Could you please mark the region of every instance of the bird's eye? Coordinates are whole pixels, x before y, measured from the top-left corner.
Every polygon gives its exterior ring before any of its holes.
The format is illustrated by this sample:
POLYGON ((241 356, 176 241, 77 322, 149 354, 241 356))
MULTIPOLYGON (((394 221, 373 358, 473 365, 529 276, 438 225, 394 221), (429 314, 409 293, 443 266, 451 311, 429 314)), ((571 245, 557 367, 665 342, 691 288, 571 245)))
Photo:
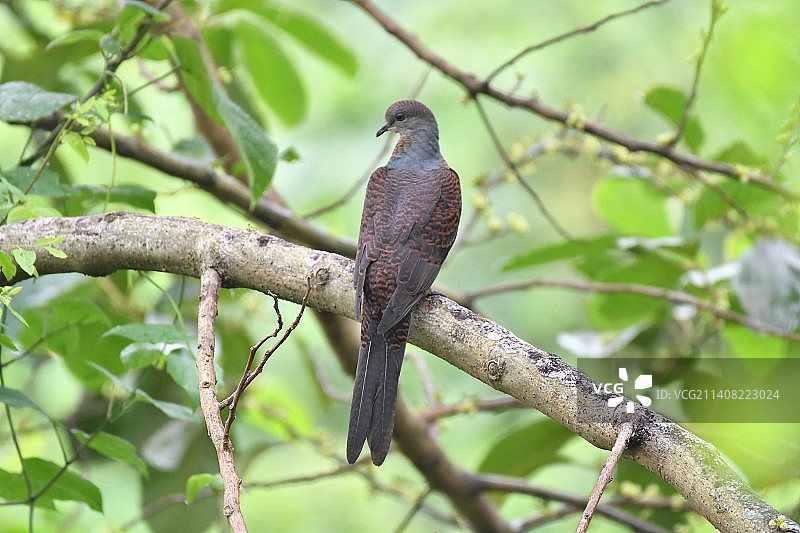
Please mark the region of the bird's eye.
POLYGON ((398 121, 402 121, 405 119, 405 115, 401 112, 395 115, 395 120, 398 121))

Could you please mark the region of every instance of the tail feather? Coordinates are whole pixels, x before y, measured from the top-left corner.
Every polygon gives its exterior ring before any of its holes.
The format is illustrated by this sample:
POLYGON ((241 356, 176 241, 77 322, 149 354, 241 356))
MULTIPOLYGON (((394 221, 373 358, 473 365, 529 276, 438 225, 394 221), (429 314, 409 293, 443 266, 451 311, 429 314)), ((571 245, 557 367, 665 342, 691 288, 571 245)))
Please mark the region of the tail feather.
POLYGON ((367 344, 360 348, 351 408, 347 444, 347 461, 352 464, 357 460, 366 440, 371 450, 371 456, 374 464, 381 465, 387 455, 391 440, 400 369, 402 364, 405 342, 401 343, 399 348, 389 346, 385 335, 375 332, 367 344))
POLYGON ((400 372, 404 353, 405 343, 398 349, 386 348, 383 379, 378 388, 372 413, 371 425, 367 440, 371 453, 372 462, 377 466, 382 464, 388 452, 392 436, 400 372))

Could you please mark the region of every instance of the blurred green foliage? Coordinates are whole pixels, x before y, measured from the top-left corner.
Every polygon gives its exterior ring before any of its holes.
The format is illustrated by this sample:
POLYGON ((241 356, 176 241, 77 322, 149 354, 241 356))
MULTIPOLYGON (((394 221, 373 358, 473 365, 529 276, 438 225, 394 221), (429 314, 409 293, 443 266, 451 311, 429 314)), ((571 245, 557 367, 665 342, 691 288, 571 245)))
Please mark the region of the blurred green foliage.
MULTIPOLYGON (((485 103, 505 148, 554 215, 577 239, 566 242, 547 222, 502 163, 475 111, 454 84, 422 63, 346 1, 176 0, 207 45, 209 58, 190 33, 168 32, 173 19, 145 2, 101 0, 11 0, 0 5, 0 213, 5 223, 41 216, 74 216, 120 209, 164 215, 182 215, 243 228, 251 224, 243 212, 170 176, 98 148, 88 135, 101 127, 248 179, 254 202, 272 186, 299 215, 336 201, 362 175, 379 149, 373 137, 388 103, 411 95, 423 75, 420 94, 439 117, 443 153, 461 176, 465 200, 461 242, 446 265, 439 282, 466 293, 502 282, 538 278, 649 286, 677 291, 780 329, 794 330, 800 294, 797 200, 752 182, 756 177, 798 192, 800 176, 792 160, 800 126, 800 63, 796 43, 800 6, 795 0, 731 1, 705 50, 698 32, 709 26, 709 1, 675 0, 529 55, 492 82, 573 112, 571 125, 595 118, 636 138, 669 143, 683 120, 698 57, 706 56, 677 150, 736 166, 734 178, 680 168, 658 155, 637 153, 492 102, 485 103), (205 114, 232 133, 243 162, 218 157, 198 129, 188 95, 205 114), (61 109, 69 120, 48 153, 45 134, 25 125, 61 109), (84 98, 109 61, 120 55, 143 28, 149 30, 97 94, 84 98), (764 263, 754 246, 776 241, 784 252, 764 263)), ((76 275, 48 276, 0 291, 4 311, 0 350, 0 498, 12 503, 46 487, 35 500, 35 531, 223 531, 216 461, 198 410, 197 379, 193 361, 198 282, 164 274, 119 272, 98 280, 76 275)), ((541 288, 503 293, 477 300, 477 309, 531 342, 573 360, 616 338, 619 355, 672 358, 796 356, 797 342, 646 295, 541 288), (559 333, 596 332, 571 338, 571 354, 558 344, 559 333)), ((245 396, 233 432, 239 470, 247 485, 337 469, 344 444, 348 406, 327 394, 351 387, 312 316, 307 317, 245 396)), ((629 0, 471 3, 447 0, 382 3, 428 46, 464 69, 482 76, 527 45, 635 5, 629 0)), ((426 489, 423 478, 396 452, 378 472, 368 468, 307 483, 244 489, 242 509, 253 531, 370 531, 394 528, 426 489)), ((439 441, 455 462, 469 469, 524 477, 535 484, 587 494, 605 455, 536 412, 511 410, 497 413, 467 413, 441 421, 439 441)), ((797 512, 800 424, 695 424, 690 429, 714 444, 772 505, 797 512)), ((234 389, 250 344, 272 329, 276 320, 269 297, 240 290, 225 290, 220 296, 218 327, 220 397, 234 389)), ((449 404, 493 396, 490 388, 428 356, 438 401, 449 404)), ((675 490, 634 463, 623 461, 610 490, 631 499, 674 497, 675 490)), ((37 254, 63 255, 58 242, 41 242, 33 250, 1 242, 0 269, 7 280, 20 269, 34 275, 37 254)), ((315 220, 333 234, 356 236, 361 192, 315 220)), ((685 512, 633 508, 625 509, 678 532, 712 530, 700 518, 685 512)), ((0 533, 26 530, 29 510, 24 504, 0 506, 0 533)), ((401 388, 416 410, 428 405, 415 365, 407 363, 401 388)), ((510 519, 549 509, 523 495, 497 499, 510 519)), ((408 530, 458 530, 422 511, 408 530)), ((554 533, 574 526, 570 516, 540 528, 554 533)), ((620 525, 598 516, 592 531, 619 531, 620 525)), ((427 500, 434 508, 448 509, 439 496, 427 500)), ((284 319, 297 307, 282 302, 284 319)))

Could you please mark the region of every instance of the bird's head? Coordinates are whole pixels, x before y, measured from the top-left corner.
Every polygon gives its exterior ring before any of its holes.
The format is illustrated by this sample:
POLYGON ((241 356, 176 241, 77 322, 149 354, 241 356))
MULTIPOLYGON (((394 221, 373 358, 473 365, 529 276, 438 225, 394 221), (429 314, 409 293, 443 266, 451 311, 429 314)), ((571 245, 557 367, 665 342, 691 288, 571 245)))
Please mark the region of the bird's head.
POLYGON ((414 100, 401 100, 390 105, 385 114, 385 119, 386 123, 377 132, 376 136, 380 136, 387 131, 393 131, 402 135, 406 134, 423 133, 433 133, 438 140, 438 127, 433 114, 429 108, 421 102, 414 100))

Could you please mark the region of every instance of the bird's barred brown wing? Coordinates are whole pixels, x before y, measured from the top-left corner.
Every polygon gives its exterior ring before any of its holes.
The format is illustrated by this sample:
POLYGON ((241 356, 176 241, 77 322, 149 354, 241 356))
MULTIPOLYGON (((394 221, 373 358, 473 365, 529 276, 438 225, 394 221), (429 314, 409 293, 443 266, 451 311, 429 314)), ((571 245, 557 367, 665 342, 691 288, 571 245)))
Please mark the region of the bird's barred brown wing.
POLYGON ((369 180, 363 208, 354 269, 355 305, 355 319, 360 320, 362 308, 362 300, 367 269, 370 263, 377 260, 379 256, 379 251, 374 244, 375 228, 375 217, 383 201, 383 189, 382 185, 387 179, 387 167, 379 167, 373 173, 369 180))
POLYGON ((439 185, 428 190, 437 197, 428 199, 426 193, 409 198, 407 209, 414 214, 407 218, 414 221, 408 232, 404 242, 399 242, 390 261, 396 270, 396 285, 377 327, 378 333, 385 333, 404 318, 430 288, 455 239, 461 212, 461 197, 459 179, 456 172, 446 166, 429 173, 425 178, 428 183, 439 185), (432 212, 423 208, 427 205, 434 205, 432 212))

